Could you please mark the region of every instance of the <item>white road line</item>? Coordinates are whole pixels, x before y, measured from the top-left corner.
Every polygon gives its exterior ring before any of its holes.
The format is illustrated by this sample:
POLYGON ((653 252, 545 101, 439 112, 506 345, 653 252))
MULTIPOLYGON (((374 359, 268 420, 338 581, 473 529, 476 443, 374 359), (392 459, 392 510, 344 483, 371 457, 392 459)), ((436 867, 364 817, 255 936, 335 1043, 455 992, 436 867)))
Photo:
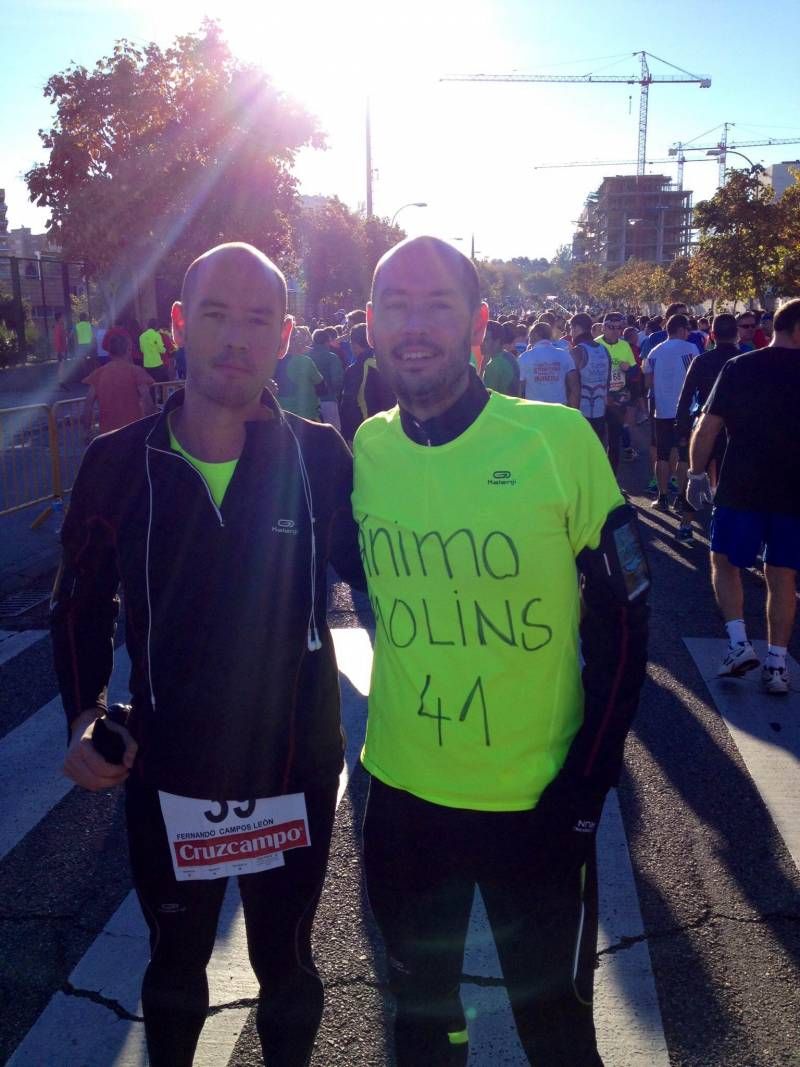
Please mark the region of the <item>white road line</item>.
MULTIPOLYGON (((617 953, 603 955, 595 979, 594 1013, 600 1053, 606 1063, 619 1067, 670 1067, 648 947, 644 940, 617 953)), ((640 937, 644 932, 623 823, 615 791, 608 796, 598 835, 600 891, 600 931, 597 948, 602 951, 625 937, 640 937)), ((505 988, 485 987, 469 983, 462 985, 461 993, 470 1028, 470 1064, 478 1067, 494 1062, 519 1067, 528 1063, 517 1037, 505 988)), ((476 894, 465 955, 464 974, 501 978, 500 967, 480 894, 476 894)))
POLYGON ((10 631, 0 630, 0 666, 2 666, 14 657, 34 644, 47 635, 48 631, 44 630, 10 631))
MULTIPOLYGON (((754 670, 741 679, 717 678, 716 672, 727 647, 725 639, 683 638, 757 788, 796 866, 800 869, 800 730, 800 667, 790 656, 787 660, 794 690, 785 696, 769 696, 760 690, 760 670, 754 670)), ((764 642, 753 642, 762 662, 767 650, 764 642)))
MULTIPOLYGON (((55 994, 5 1067, 76 1067, 142 1067, 147 1063, 143 1025, 124 1020, 102 1005, 60 992, 55 994)), ((141 1016, 139 996, 142 975, 149 956, 147 933, 134 892, 130 892, 68 978, 74 989, 95 991, 123 1006, 128 1013, 141 1016)), ((208 975, 211 1007, 257 996, 258 986, 248 961, 243 917, 235 881, 228 888, 208 975)), ((340 800, 362 745, 366 712, 365 692, 368 688, 372 646, 366 630, 340 629, 332 631, 341 673, 348 684, 342 685, 342 716, 348 739, 345 768, 341 776, 339 794, 340 800)), ((194 1062, 196 1067, 219 1067, 228 1062, 249 1013, 248 1007, 211 1013, 204 1027, 194 1062)), ((63 712, 60 740, 63 751, 63 712)))
MULTIPOLYGON (((0 740, 0 766, 4 769, 0 781, 0 860, 58 804, 73 786, 61 773, 66 743, 66 724, 60 698, 56 697, 0 740)), ((112 700, 121 700, 127 691, 130 668, 127 652, 122 648, 116 650, 114 668, 109 692, 112 700)))

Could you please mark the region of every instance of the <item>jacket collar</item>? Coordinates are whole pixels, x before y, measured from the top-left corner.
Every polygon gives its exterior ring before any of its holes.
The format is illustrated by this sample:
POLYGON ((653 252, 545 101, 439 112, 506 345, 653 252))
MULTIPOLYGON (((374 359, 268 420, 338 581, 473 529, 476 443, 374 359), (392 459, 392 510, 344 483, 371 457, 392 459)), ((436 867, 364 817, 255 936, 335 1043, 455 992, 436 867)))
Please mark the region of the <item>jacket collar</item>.
POLYGON ((422 421, 416 419, 401 406, 400 411, 401 425, 406 435, 417 444, 428 446, 435 446, 445 444, 460 436, 477 418, 489 400, 489 392, 475 373, 474 368, 470 367, 470 376, 467 389, 446 411, 430 419, 422 421))
POLYGON ((740 354, 738 344, 734 342, 725 341, 717 342, 717 343, 714 349, 710 350, 708 354, 712 354, 715 352, 721 355, 731 356, 740 354))
MULTIPOLYGON (((146 437, 146 444, 158 449, 171 450, 168 420, 169 414, 182 406, 185 399, 185 388, 181 388, 171 395, 166 402, 162 411, 157 417, 146 437)), ((282 426, 286 425, 286 420, 284 414, 277 401, 269 389, 265 387, 262 392, 260 403, 272 412, 282 426)), ((250 420, 245 425, 247 439, 254 433, 260 433, 260 427, 270 425, 260 420, 250 420)))

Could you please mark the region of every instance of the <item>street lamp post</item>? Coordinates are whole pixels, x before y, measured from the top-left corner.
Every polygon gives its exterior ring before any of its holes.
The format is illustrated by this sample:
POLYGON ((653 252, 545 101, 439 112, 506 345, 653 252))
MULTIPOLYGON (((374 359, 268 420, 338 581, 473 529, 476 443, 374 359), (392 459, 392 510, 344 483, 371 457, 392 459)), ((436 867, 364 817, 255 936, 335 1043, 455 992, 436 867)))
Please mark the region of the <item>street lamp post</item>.
POLYGON ((728 148, 723 149, 716 148, 707 151, 705 155, 712 157, 717 157, 724 168, 726 156, 731 154, 736 155, 743 159, 750 167, 751 171, 755 169, 755 165, 751 159, 739 151, 728 148))
POLYGON ((429 205, 425 202, 410 202, 397 209, 392 217, 390 226, 394 226, 398 215, 404 210, 409 207, 425 208, 429 205))

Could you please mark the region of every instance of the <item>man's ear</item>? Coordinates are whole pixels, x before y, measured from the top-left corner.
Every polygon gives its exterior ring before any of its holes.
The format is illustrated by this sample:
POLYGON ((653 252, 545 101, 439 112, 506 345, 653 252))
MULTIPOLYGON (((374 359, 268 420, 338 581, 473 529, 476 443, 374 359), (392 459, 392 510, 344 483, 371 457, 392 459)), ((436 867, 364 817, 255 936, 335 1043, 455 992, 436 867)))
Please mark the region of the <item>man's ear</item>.
POLYGON ((281 359, 285 356, 288 349, 292 331, 294 327, 294 318, 290 315, 286 315, 282 328, 277 358, 281 359))
POLYGON ((185 344, 185 333, 186 335, 184 310, 180 301, 175 301, 172 306, 171 311, 171 318, 172 336, 173 340, 178 347, 183 347, 185 344))
POLYGON ((367 339, 369 346, 374 349, 373 327, 374 319, 374 313, 372 301, 369 301, 366 306, 366 317, 367 339))
POLYGON ((473 316, 472 322, 471 343, 472 346, 480 346, 483 342, 489 317, 489 310, 488 305, 485 301, 481 301, 473 316))

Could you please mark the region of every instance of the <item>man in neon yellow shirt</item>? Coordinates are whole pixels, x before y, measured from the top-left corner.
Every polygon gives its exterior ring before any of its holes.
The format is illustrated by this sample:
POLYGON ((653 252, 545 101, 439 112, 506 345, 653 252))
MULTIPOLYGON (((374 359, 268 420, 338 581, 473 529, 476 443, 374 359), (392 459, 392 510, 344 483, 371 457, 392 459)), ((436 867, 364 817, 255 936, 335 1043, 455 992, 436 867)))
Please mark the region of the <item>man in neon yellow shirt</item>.
POLYGON ((645 671, 648 574, 632 512, 624 504, 598 438, 577 410, 489 393, 469 365, 470 347, 481 342, 488 317, 473 264, 451 246, 430 237, 402 242, 377 264, 367 322, 379 368, 398 397, 399 407, 368 419, 355 434, 353 507, 376 625, 375 654, 363 764, 372 776, 365 826, 365 868, 370 902, 387 945, 391 987, 397 1001, 395 1040, 398 1067, 466 1064, 469 1038, 458 994, 465 936, 475 887, 479 886, 489 915, 520 1038, 532 1064, 599 1067, 590 999, 597 924, 594 836, 607 789, 618 780, 624 743, 645 671), (578 576, 583 575, 583 622, 578 576), (579 633, 586 665, 581 675, 579 633))
POLYGON ((626 340, 622 339, 622 332, 625 327, 625 319, 622 313, 613 311, 606 314, 603 321, 603 332, 599 340, 609 352, 611 363, 611 376, 608 389, 606 413, 609 463, 616 474, 619 464, 621 449, 625 449, 626 458, 631 459, 635 458, 630 445, 630 436, 628 431, 628 444, 625 446, 626 421, 628 417, 630 394, 627 387, 626 372, 637 364, 632 349, 626 340))
POLYGON ((91 323, 87 312, 81 312, 78 321, 75 325, 75 333, 77 348, 76 353, 79 359, 83 359, 90 355, 93 342, 93 332, 91 323))
POLYGON ((148 322, 148 328, 139 336, 139 345, 143 358, 143 367, 156 382, 164 382, 169 380, 169 372, 163 360, 166 349, 162 338, 158 330, 157 320, 151 318, 148 322))

